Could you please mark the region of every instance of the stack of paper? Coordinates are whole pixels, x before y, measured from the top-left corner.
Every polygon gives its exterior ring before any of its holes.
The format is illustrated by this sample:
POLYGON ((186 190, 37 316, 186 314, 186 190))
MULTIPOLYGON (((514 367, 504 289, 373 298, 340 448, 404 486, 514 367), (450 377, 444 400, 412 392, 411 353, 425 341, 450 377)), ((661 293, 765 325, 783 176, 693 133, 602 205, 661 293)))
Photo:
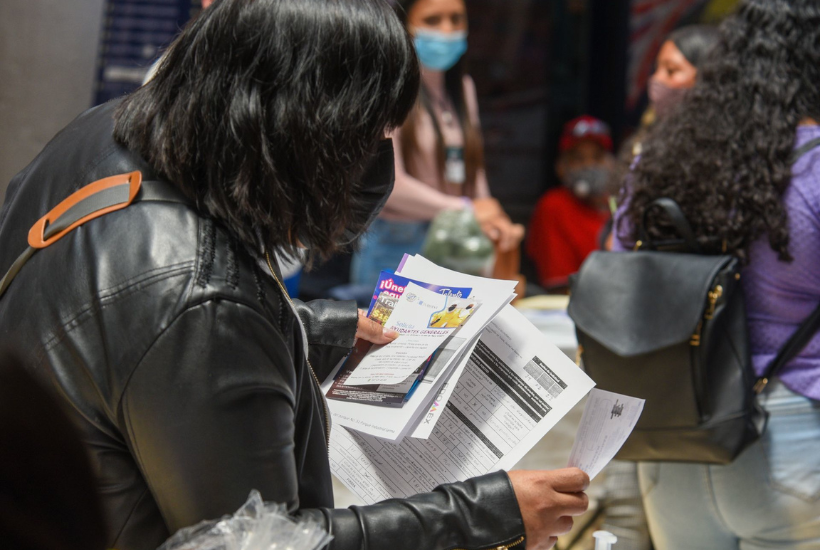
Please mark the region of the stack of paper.
MULTIPOLYGON (((449 391, 440 392, 447 382, 450 390, 463 372, 467 358, 481 333, 502 308, 513 300, 516 281, 500 281, 465 275, 442 268, 419 256, 405 258, 393 278, 388 274, 382 276, 376 290, 376 303, 371 305, 371 314, 379 304, 380 296, 385 303, 382 286, 392 291, 395 303, 385 325, 396 330, 402 335, 387 346, 360 347, 349 358, 326 390, 334 425, 397 442, 414 431, 420 422, 435 406, 436 397, 443 407, 449 396, 449 391), (410 394, 409 390, 416 380, 420 381, 410 394), (389 409, 378 405, 393 405, 389 409), (420 380, 421 369, 426 370, 420 380)), ((440 407, 432 413, 437 418, 441 411, 440 407)))
MULTIPOLYGON (((594 382, 556 347, 544 342, 541 332, 511 305, 516 282, 494 280, 462 274, 440 267, 419 256, 406 257, 395 274, 384 273, 373 297, 369 315, 402 335, 387 346, 360 345, 324 384, 333 423, 330 445, 331 471, 353 492, 368 503, 430 490, 440 484, 462 480, 496 470, 510 468, 594 387, 594 382)), ((615 452, 621 446, 608 440, 615 452)), ((573 457, 580 464, 586 455, 573 457)))

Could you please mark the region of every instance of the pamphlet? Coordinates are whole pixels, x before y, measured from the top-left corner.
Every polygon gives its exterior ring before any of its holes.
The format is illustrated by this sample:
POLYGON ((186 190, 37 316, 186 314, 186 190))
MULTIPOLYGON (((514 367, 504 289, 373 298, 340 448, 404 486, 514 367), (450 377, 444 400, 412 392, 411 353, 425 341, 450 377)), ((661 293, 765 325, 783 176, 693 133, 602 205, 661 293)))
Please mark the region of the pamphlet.
MULTIPOLYGON (((420 365, 402 381, 394 384, 354 385, 349 382, 348 378, 372 349, 374 345, 360 339, 344 363, 327 394, 327 398, 390 407, 402 407, 430 370, 431 364, 435 359, 441 360, 441 353, 434 354, 420 365)), ((469 311, 475 307, 473 302, 468 300, 473 289, 465 287, 449 287, 436 285, 406 278, 388 271, 382 271, 374 292, 368 312, 368 317, 382 325, 386 323, 404 292, 408 284, 412 283, 445 296, 453 300, 449 307, 469 311), (459 306, 459 302, 464 302, 463 306, 459 306)), ((466 320, 467 315, 459 315, 464 317, 461 324, 466 320)), ((445 341, 444 346, 452 345, 445 341)))
POLYGON ((455 329, 468 319, 475 304, 471 302, 467 303, 426 289, 413 283, 409 283, 386 323, 387 327, 399 332, 400 337, 387 345, 375 346, 359 363, 346 379, 344 385, 398 384, 406 380, 453 333, 455 329))
MULTIPOLYGON (((481 294, 490 295, 500 295, 509 294, 509 300, 502 305, 508 304, 512 300, 516 282, 493 280, 452 271, 441 267, 420 256, 405 256, 400 265, 399 272, 412 276, 419 273, 424 273, 429 277, 436 280, 447 280, 456 284, 464 284, 475 288, 473 297, 481 294)), ((466 347, 470 348, 468 354, 454 357, 452 361, 462 364, 455 367, 451 380, 447 381, 436 397, 429 410, 412 432, 412 437, 425 439, 429 436, 438 419, 443 412, 461 373, 480 333, 480 329, 474 333, 466 332, 467 336, 473 339, 466 347)), ((460 342, 452 342, 446 347, 451 348, 449 355, 454 356, 453 350, 459 345, 466 342, 465 338, 460 342)), ((491 319, 484 313, 481 318, 485 323, 482 327, 491 319)), ((443 354, 443 358, 448 356, 446 350, 443 354)))

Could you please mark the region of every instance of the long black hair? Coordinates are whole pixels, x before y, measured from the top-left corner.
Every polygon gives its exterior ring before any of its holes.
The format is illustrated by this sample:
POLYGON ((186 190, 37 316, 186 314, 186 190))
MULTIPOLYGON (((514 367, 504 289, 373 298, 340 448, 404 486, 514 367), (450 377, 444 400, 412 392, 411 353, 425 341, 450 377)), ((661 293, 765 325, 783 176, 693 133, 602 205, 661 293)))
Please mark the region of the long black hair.
MULTIPOLYGON (((724 244, 727 251, 747 260, 750 244, 765 234, 781 260, 790 261, 787 215, 780 199, 791 181, 790 158, 794 145, 797 126, 804 118, 820 115, 820 6, 816 0, 744 0, 736 13, 722 24, 720 41, 699 74, 699 81, 677 109, 653 128, 629 186, 625 219, 629 222, 629 229, 619 228, 618 235, 624 240, 636 240, 641 217, 648 204, 658 197, 671 197, 681 205, 697 236, 705 244, 714 241, 724 244)), ((669 238, 675 234, 671 226, 661 215, 650 215, 648 229, 651 238, 669 238)))
MULTIPOLYGON (((715 48, 720 36, 718 28, 712 25, 688 25, 677 29, 668 35, 664 42, 671 41, 689 63, 699 71, 715 48)), ((650 130, 657 120, 657 113, 654 108, 649 108, 642 117, 641 124, 637 131, 621 146, 615 168, 612 172, 610 178, 609 189, 618 190, 630 174, 636 155, 641 152, 650 130)))
MULTIPOLYGON (((462 189, 465 196, 474 197, 476 190, 476 178, 479 171, 484 168, 484 146, 480 128, 471 118, 466 101, 464 84, 465 68, 463 56, 454 66, 445 72, 444 77, 445 92, 453 104, 464 136, 464 155, 466 178, 462 189)), ((412 158, 419 146, 417 141, 416 130, 420 109, 425 110, 431 117, 437 141, 436 151, 439 173, 445 173, 446 149, 441 129, 433 112, 432 98, 427 90, 422 85, 416 112, 408 117, 402 129, 401 153, 405 161, 405 168, 412 176, 414 167, 408 160, 412 158)), ((417 0, 393 0, 396 12, 403 24, 407 25, 407 15, 417 0)))
POLYGON ((690 25, 679 28, 670 33, 666 40, 671 41, 691 65, 696 68, 700 67, 715 46, 719 39, 720 35, 717 27, 710 25, 690 25))
POLYGON ((218 0, 188 25, 169 49, 153 80, 123 100, 116 114, 115 139, 137 153, 197 203, 200 210, 226 224, 242 241, 292 252, 300 240, 309 247, 312 255, 326 256, 337 249, 337 239, 345 229, 356 232, 366 223, 352 214, 360 179, 385 133, 401 125, 416 101, 419 84, 419 69, 412 41, 386 0, 218 0))

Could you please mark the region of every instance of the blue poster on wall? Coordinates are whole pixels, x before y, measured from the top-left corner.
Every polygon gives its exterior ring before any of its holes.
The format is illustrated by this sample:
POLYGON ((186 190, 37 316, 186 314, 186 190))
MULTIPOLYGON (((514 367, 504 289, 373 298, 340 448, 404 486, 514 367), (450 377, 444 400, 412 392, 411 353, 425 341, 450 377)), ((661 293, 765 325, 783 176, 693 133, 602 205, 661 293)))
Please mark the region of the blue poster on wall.
POLYGON ((128 93, 140 86, 147 71, 190 18, 193 11, 199 9, 200 0, 107 0, 99 53, 97 80, 95 90, 95 104, 99 104, 128 93))

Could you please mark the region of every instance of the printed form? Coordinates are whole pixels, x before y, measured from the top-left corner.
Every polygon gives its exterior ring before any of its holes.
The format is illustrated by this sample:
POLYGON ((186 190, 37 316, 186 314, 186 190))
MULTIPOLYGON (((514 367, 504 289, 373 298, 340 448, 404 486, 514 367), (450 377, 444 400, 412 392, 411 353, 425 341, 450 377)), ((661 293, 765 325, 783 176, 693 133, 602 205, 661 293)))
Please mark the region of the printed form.
POLYGON ((449 400, 475 349, 478 342, 478 337, 474 337, 476 338, 467 346, 455 367, 453 374, 443 385, 436 396, 431 407, 421 418, 411 434, 411 437, 416 438, 427 439, 431 434, 442 413, 446 408, 446 405, 449 400))
MULTIPOLYGON (((498 304, 499 309, 508 304, 513 299, 516 282, 512 281, 493 280, 452 271, 441 267, 420 256, 405 256, 398 271, 399 273, 419 276, 424 275, 447 281, 452 284, 467 285, 474 289, 473 294, 489 296, 503 296, 508 293, 510 298, 498 304)), ((452 359, 457 362, 452 377, 439 390, 428 411, 418 419, 413 422, 414 428, 411 433, 412 437, 425 439, 429 437, 440 416, 446 408, 447 403, 475 347, 480 331, 470 328, 475 332, 470 335, 471 340, 463 356, 452 359)), ((498 310, 490 315, 486 311, 480 313, 485 316, 482 320, 480 329, 484 328, 498 310)))
POLYGON ((574 406, 591 390, 595 383, 555 346, 544 343, 542 335, 514 307, 506 306, 483 333, 436 425, 427 439, 404 438, 399 444, 334 425, 331 436, 330 459, 332 471, 348 488, 368 504, 388 498, 403 497, 430 490, 441 484, 463 480, 497 470, 511 468, 574 406))

